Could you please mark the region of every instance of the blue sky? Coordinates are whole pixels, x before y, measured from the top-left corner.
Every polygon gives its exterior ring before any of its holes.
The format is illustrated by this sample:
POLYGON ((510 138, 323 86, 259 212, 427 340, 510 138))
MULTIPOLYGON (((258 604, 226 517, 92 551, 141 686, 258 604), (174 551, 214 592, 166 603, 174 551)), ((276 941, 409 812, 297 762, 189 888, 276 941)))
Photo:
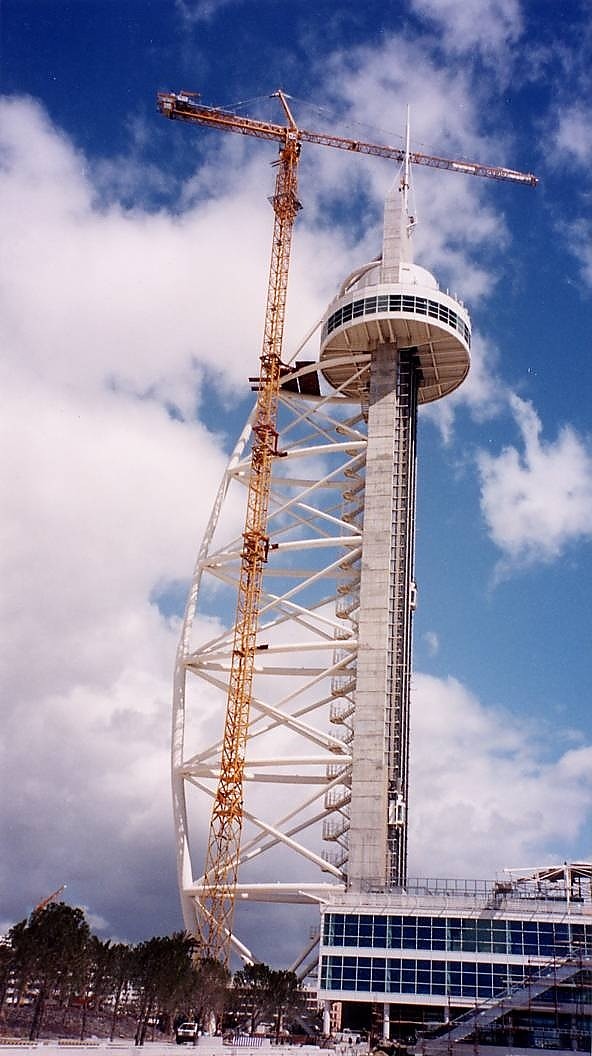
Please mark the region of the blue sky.
MULTIPOLYGON (((277 118, 278 104, 267 97, 279 85, 290 93, 301 125, 398 145, 407 102, 412 106, 412 145, 425 152, 534 171, 542 181, 536 190, 423 169, 415 172, 416 259, 467 302, 473 322, 475 360, 471 378, 454 399, 421 416, 417 572, 421 598, 415 625, 417 748, 412 872, 451 872, 455 863, 436 847, 436 833, 464 834, 456 871, 488 876, 498 869, 590 855, 592 724, 589 705, 591 616, 592 458, 589 405, 592 259, 590 218, 592 141, 589 9, 587 3, 504 0, 416 0, 359 4, 277 0, 4 0, 1 18, 0 195, 4 429, 4 674, 1 917, 10 923, 63 881, 105 933, 131 939, 180 926, 168 788, 169 700, 180 606, 218 479, 249 406, 247 378, 255 369, 263 314, 270 232, 273 146, 165 121, 155 111, 157 89, 194 89, 215 106, 252 100, 243 112, 277 118)), ((303 151, 298 225, 288 308, 288 346, 307 332, 349 270, 377 253, 382 197, 396 173, 387 163, 309 146, 303 151)))

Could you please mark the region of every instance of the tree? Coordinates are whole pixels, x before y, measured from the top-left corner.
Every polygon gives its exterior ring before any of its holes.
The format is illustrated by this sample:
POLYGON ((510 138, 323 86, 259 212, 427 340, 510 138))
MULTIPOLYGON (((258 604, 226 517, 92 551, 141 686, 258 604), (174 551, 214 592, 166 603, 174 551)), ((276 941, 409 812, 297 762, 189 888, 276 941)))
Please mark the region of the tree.
POLYGON ((0 946, 0 1020, 4 1019, 4 1004, 7 990, 14 968, 14 958, 11 946, 3 942, 0 946))
POLYGON ((13 926, 8 935, 12 947, 15 970, 18 981, 19 1001, 29 983, 34 984, 36 991, 29 1040, 36 1040, 41 1032, 47 999, 57 991, 63 999, 64 994, 80 983, 86 948, 90 938, 90 930, 81 909, 71 907, 63 903, 52 903, 39 910, 34 911, 28 919, 13 926))
POLYGON ((244 1011, 250 1018, 250 1033, 254 1034, 270 1004, 271 969, 263 963, 248 964, 242 969, 236 972, 233 979, 233 987, 235 999, 235 1008, 237 1012, 244 1011))
POLYGON ((253 965, 249 965, 234 974, 233 985, 235 1015, 248 1014, 250 1021, 250 1033, 254 1034, 263 1017, 268 1014, 274 1018, 276 1041, 280 1035, 286 1014, 297 1010, 302 1007, 303 999, 301 984, 294 972, 283 970, 275 970, 264 964, 258 963, 253 965))
POLYGON ((272 970, 270 974, 269 987, 269 994, 270 1008, 273 1012, 275 1023, 276 1042, 278 1041, 283 1027, 284 1016, 288 1013, 293 1013, 302 1008, 303 1004, 303 995, 300 982, 294 972, 286 970, 272 970))
POLYGON ((134 952, 130 947, 122 943, 110 945, 109 954, 109 965, 111 997, 113 1002, 109 1038, 112 1043, 114 1039, 115 1030, 123 993, 131 981, 134 975, 134 965, 135 961, 134 952))
POLYGON ((217 1029, 222 1016, 227 999, 230 976, 228 969, 219 961, 213 958, 204 958, 196 964, 196 980, 195 1017, 197 1022, 202 1030, 209 1030, 213 1018, 217 1029))
POLYGON ((169 1020, 177 1008, 194 1002, 197 979, 197 973, 193 959, 195 940, 182 931, 167 937, 155 937, 135 947, 133 955, 133 973, 134 981, 140 992, 140 1000, 135 1041, 137 1045, 143 1045, 149 1021, 158 1014, 165 1014, 169 1020))
POLYGON ((112 967, 113 959, 110 941, 103 941, 92 934, 86 947, 82 975, 83 985, 80 992, 82 1000, 82 1008, 80 1030, 80 1041, 85 1039, 88 1010, 91 1002, 98 1012, 102 1002, 112 986, 112 967))

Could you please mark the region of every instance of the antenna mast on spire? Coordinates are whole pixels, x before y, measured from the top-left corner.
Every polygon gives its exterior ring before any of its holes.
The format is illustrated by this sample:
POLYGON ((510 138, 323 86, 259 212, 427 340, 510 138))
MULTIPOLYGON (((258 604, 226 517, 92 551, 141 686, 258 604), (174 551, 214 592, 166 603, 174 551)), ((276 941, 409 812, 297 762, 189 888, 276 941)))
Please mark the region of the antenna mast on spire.
POLYGON ((402 209, 403 215, 407 217, 407 235, 410 237, 416 224, 416 217, 415 212, 410 213, 409 202, 411 183, 410 132, 410 105, 407 103, 406 114, 405 143, 405 151, 400 185, 400 189, 402 194, 402 209))

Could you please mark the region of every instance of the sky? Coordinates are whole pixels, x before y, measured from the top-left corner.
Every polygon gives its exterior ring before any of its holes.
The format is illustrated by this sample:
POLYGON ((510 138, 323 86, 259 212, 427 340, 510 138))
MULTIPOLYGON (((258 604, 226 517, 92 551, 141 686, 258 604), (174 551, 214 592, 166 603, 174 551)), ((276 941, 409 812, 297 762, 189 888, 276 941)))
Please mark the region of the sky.
MULTIPOLYGON (((592 856, 592 719, 588 697, 591 671, 592 457, 590 418, 592 295, 590 5, 576 0, 369 0, 365 3, 282 0, 4 0, 0 17, 0 323, 2 350, 1 528, 2 698, 0 789, 0 932, 61 884, 101 935, 133 941, 182 927, 176 883, 169 783, 169 734, 173 664, 185 594, 220 475, 251 406, 247 377, 257 370, 271 233, 274 145, 163 120, 155 108, 157 90, 199 90, 204 102, 275 121, 281 116, 271 92, 283 87, 302 126, 399 146, 409 102, 412 146, 421 151, 535 172, 541 181, 536 190, 417 167, 415 258, 467 304, 473 324, 473 365, 469 379, 456 395, 420 413, 418 514, 410 853, 410 875, 492 877, 503 869, 592 856)), ((382 200, 397 173, 391 163, 305 146, 286 322, 288 354, 324 311, 345 274, 379 252, 382 200)), ((279 965, 288 954, 280 944, 264 952, 279 965)))

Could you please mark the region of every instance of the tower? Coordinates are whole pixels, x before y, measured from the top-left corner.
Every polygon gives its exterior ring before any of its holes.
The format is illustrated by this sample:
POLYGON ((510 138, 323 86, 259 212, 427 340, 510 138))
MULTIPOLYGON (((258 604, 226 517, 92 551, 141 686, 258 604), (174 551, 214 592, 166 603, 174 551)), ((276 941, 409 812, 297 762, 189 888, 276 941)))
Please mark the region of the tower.
POLYGON ((417 595, 414 577, 417 407, 451 393, 464 379, 469 369, 470 321, 463 305, 440 291, 433 275, 413 263, 411 235, 414 221, 409 212, 409 173, 406 161, 399 185, 392 189, 385 200, 382 257, 356 271, 343 284, 323 321, 320 368, 329 383, 359 400, 368 419, 361 564, 357 624, 358 649, 351 776, 348 887, 359 891, 404 886, 407 878, 407 822, 412 618, 417 595), (369 355, 368 368, 348 383, 345 376, 360 355, 369 355))
MULTIPOLYGON (((324 316, 318 357, 303 360, 301 347, 282 371, 277 442, 270 495, 268 542, 244 770, 247 790, 236 896, 239 907, 254 901, 312 904, 341 892, 399 888, 406 882, 411 624, 416 598, 414 570, 416 427, 418 405, 448 395, 462 382, 469 368, 470 322, 464 306, 439 289, 436 280, 412 260, 408 151, 401 178, 386 197, 381 256, 349 274, 324 316)), ((230 459, 198 557, 178 651, 173 712, 173 780, 179 873, 186 927, 192 931, 208 893, 206 878, 195 875, 193 850, 206 809, 191 813, 196 790, 212 799, 220 766, 221 741, 219 724, 206 748, 190 744, 197 721, 202 723, 212 693, 220 700, 212 706, 212 723, 220 714, 229 685, 234 627, 228 625, 228 599, 238 587, 242 543, 232 519, 232 492, 243 492, 250 468, 250 419, 230 459)), ((248 957, 251 951, 233 934, 234 949, 248 957)))

